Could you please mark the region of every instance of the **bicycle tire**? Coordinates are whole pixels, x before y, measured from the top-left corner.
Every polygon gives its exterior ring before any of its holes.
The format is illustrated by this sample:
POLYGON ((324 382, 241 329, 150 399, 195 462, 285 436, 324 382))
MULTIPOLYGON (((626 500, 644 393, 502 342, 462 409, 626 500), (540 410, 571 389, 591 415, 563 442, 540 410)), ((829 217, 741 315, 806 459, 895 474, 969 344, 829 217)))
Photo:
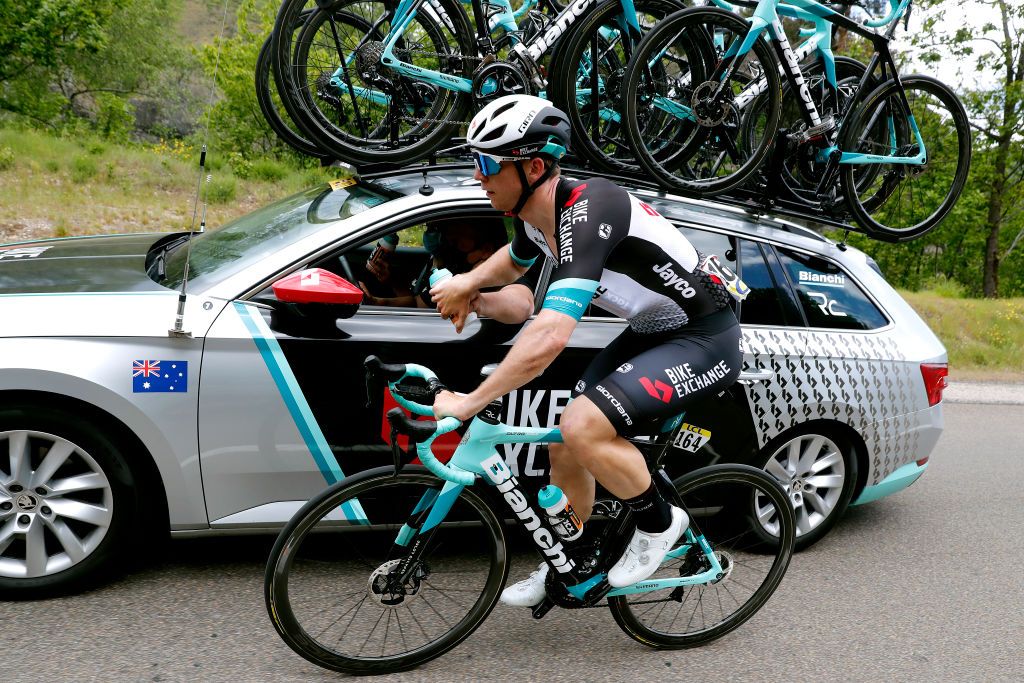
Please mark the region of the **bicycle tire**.
MULTIPOLYGON (((971 161, 971 140, 969 124, 963 105, 953 91, 941 82, 928 76, 912 75, 900 80, 925 145, 926 163, 922 166, 894 163, 877 164, 885 170, 876 175, 875 182, 866 188, 856 181, 854 165, 842 164, 840 178, 844 196, 856 222, 873 238, 892 243, 915 239, 936 227, 954 207, 966 183, 971 161), (922 208, 904 210, 901 201, 906 195, 913 204, 915 185, 918 189, 917 196, 925 203, 922 208), (927 200, 937 193, 942 199, 936 204, 927 200), (955 146, 955 159, 947 158, 955 146)), ((862 144, 865 128, 873 125, 870 121, 887 111, 898 110, 895 121, 908 121, 900 94, 901 86, 891 79, 869 93, 844 134, 840 144, 841 150, 881 154, 892 153, 874 149, 871 144, 862 144)), ((918 148, 909 126, 896 127, 894 135, 900 157, 915 154, 918 148)))
MULTIPOLYGON (((720 80, 714 69, 725 63, 723 52, 747 34, 750 25, 736 14, 715 8, 689 8, 673 14, 647 34, 637 48, 624 76, 623 114, 629 138, 640 165, 666 189, 704 196, 722 194, 743 183, 758 167, 770 149, 778 126, 781 107, 781 88, 776 59, 764 37, 757 39, 733 78, 720 80), (717 64, 705 66, 708 80, 694 87, 693 79, 684 74, 668 83, 671 89, 661 93, 654 91, 641 92, 642 75, 656 60, 669 59, 670 47, 678 41, 684 46, 709 41, 717 50, 717 64), (686 106, 700 113, 695 132, 688 130, 686 136, 657 140, 660 161, 651 150, 640 123, 644 109, 664 100, 670 106, 686 106), (734 104, 735 98, 754 77, 766 79, 765 92, 767 104, 763 130, 755 148, 747 150, 740 135, 742 115, 734 104), (707 95, 719 92, 720 83, 724 83, 723 95, 707 95), (665 145, 676 148, 667 151, 665 145)), ((644 84, 650 89, 654 81, 644 84)))
MULTIPOLYGON (((470 95, 404 76, 384 66, 373 67, 371 77, 355 68, 345 68, 347 88, 328 86, 329 77, 339 65, 341 55, 372 54, 381 49, 391 28, 387 19, 379 27, 380 39, 355 31, 340 34, 330 22, 346 10, 343 3, 326 10, 318 9, 310 15, 296 41, 290 79, 294 95, 298 97, 308 129, 314 130, 316 142, 340 159, 354 163, 409 163, 429 154, 448 142, 463 121, 469 108, 470 95), (386 102, 374 102, 375 94, 385 98, 386 102)), ((417 66, 461 77, 471 76, 468 54, 475 57, 476 49, 464 11, 454 0, 431 0, 422 7, 395 47, 396 56, 417 66)))
POLYGON ((342 480, 307 502, 286 525, 275 542, 264 575, 264 594, 268 613, 277 632, 293 651, 322 668, 353 674, 380 674, 407 670, 434 659, 458 645, 478 627, 494 607, 507 578, 510 561, 502 522, 483 498, 471 488, 462 489, 444 523, 405 547, 393 543, 404 523, 421 508, 418 504, 427 490, 439 491, 444 483, 421 467, 409 466, 396 475, 393 467, 376 468, 342 480), (411 549, 418 555, 415 571, 405 585, 391 584, 398 563, 411 549), (331 542, 338 535, 325 532, 332 527, 347 529, 343 548, 331 542), (430 633, 432 614, 445 621, 437 634, 430 633), (408 642, 421 633, 425 642, 414 647, 408 642), (333 604, 345 600, 354 604, 347 611, 333 604), (446 546, 455 556, 441 554, 446 546), (454 585, 441 585, 441 581, 455 581, 454 585), (396 629, 393 645, 388 639, 396 629))
POLYGON ((300 154, 321 159, 329 158, 322 150, 296 130, 292 128, 281 114, 275 101, 276 87, 273 81, 271 65, 271 35, 267 36, 258 54, 255 71, 255 84, 258 106, 271 129, 283 142, 300 154))
MULTIPOLYGON (((550 99, 568 115, 573 131, 573 151, 600 169, 610 172, 634 172, 640 169, 631 150, 621 118, 621 80, 630 57, 640 40, 621 30, 622 4, 617 0, 604 0, 578 22, 561 41, 551 70, 550 99), (596 40, 601 55, 596 61, 597 69, 593 68, 593 45, 596 40), (587 87, 597 91, 596 108, 594 94, 586 95, 587 87)), ((684 7, 680 0, 636 0, 634 7, 642 31, 649 29, 653 21, 660 20, 684 7)))
MULTIPOLYGON (((706 467, 679 477, 673 483, 681 505, 690 513, 690 529, 703 534, 725 569, 724 576, 716 582, 679 589, 611 597, 608 605, 618 626, 632 638, 646 645, 660 649, 678 649, 699 646, 726 635, 752 617, 772 595, 782 580, 791 559, 795 540, 795 521, 791 504, 785 492, 774 478, 757 468, 731 464, 706 467), (771 534, 764 522, 769 519, 778 524, 777 533, 771 534), (757 585, 742 602, 735 595, 749 590, 756 581, 757 585), (685 631, 674 630, 678 621, 685 621, 685 631), (754 578, 761 566, 767 567, 762 578, 754 578), (709 620, 717 611, 722 618, 709 624, 709 620), (726 604, 736 603, 736 609, 726 613, 726 604), (697 627, 689 630, 695 620, 699 620, 697 627)), ((704 553, 696 547, 680 558, 663 564, 653 578, 665 578, 703 571, 704 553)))

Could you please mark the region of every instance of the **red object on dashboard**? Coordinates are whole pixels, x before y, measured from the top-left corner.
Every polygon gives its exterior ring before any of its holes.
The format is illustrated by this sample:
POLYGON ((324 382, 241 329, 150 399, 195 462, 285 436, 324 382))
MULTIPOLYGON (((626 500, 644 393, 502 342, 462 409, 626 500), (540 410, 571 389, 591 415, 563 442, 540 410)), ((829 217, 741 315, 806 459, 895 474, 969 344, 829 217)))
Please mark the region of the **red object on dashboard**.
POLYGON ((327 270, 320 268, 313 268, 296 272, 274 283, 272 287, 275 295, 279 300, 292 303, 360 304, 364 295, 360 288, 341 277, 327 270))

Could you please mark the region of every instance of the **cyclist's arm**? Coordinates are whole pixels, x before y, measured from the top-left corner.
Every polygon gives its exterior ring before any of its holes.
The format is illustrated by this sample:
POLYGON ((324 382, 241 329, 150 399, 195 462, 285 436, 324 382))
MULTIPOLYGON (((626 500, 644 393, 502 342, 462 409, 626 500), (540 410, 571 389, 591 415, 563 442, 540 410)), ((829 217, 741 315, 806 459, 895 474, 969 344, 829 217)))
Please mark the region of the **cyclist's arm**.
POLYGON ((472 299, 471 309, 481 315, 508 324, 515 324, 525 322, 534 311, 534 298, 531 289, 524 284, 514 283, 496 292, 482 292, 472 299))
POLYGON ((471 298, 479 293, 482 288, 506 285, 520 278, 528 269, 532 261, 526 262, 514 258, 508 245, 494 253, 484 262, 469 272, 458 275, 436 285, 430 291, 430 295, 443 317, 453 319, 459 332, 468 313, 471 298))
POLYGON ((497 369, 475 390, 467 395, 454 399, 450 408, 448 400, 442 400, 440 396, 435 402, 435 412, 436 416, 453 415, 461 419, 467 419, 481 410, 491 401, 512 391, 527 383, 542 373, 566 346, 577 323, 576 318, 551 310, 542 310, 535 320, 525 328, 497 369))

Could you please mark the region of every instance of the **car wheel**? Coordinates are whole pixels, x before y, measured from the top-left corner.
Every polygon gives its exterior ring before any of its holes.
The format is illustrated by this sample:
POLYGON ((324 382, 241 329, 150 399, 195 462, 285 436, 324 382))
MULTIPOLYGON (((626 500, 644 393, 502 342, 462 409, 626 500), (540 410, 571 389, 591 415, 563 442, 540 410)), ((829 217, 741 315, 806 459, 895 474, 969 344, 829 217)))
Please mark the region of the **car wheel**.
POLYGON ((139 513, 139 499, 134 476, 111 437, 105 434, 101 425, 70 413, 41 406, 0 407, 0 599, 33 599, 68 593, 108 577, 139 513))
MULTIPOLYGON (((849 440, 821 427, 813 427, 786 434, 774 440, 762 452, 762 468, 776 478, 786 491, 794 508, 797 523, 796 549, 803 549, 820 540, 844 513, 851 499, 857 479, 857 456, 849 440)), ((774 535, 778 532, 771 528, 774 520, 766 520, 764 524, 767 532, 774 535)))

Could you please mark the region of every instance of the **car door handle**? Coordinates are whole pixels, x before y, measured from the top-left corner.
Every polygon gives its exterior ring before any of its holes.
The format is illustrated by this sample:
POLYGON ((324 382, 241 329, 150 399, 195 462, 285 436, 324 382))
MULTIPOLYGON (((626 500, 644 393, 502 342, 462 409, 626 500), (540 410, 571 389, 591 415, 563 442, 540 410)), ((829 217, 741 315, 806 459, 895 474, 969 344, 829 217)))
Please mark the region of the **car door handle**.
POLYGON ((776 373, 772 370, 764 367, 757 367, 750 369, 742 370, 736 382, 746 384, 751 384, 772 379, 776 373))

